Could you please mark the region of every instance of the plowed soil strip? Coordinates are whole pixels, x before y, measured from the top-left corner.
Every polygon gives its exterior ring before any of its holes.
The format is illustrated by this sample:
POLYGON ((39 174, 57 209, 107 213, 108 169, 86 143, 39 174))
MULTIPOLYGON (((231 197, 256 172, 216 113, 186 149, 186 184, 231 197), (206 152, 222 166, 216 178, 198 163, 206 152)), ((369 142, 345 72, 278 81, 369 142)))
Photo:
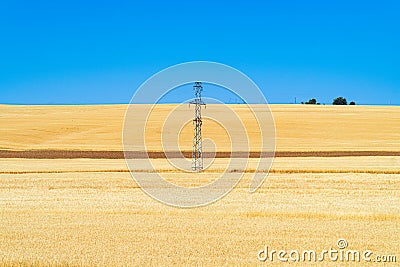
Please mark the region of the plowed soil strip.
MULTIPOLYGON (((249 169, 241 170, 235 169, 231 170, 213 169, 203 170, 203 173, 275 173, 294 174, 298 173, 305 174, 303 173, 316 174, 326 173, 337 174, 352 173, 375 174, 400 174, 400 170, 359 170, 355 169, 343 170, 320 170, 298 169, 281 169, 261 170, 249 169)), ((188 173, 180 170, 172 169, 166 169, 144 170, 139 170, 141 169, 131 171, 127 169, 104 169, 102 170, 39 170, 17 171, 0 171, 0 175, 3 174, 13 175, 32 174, 52 174, 75 173, 127 173, 131 172, 136 173, 188 173)))
MULTIPOLYGON (((22 151, 0 150, 0 158, 14 158, 37 159, 76 159, 80 158, 95 159, 124 159, 125 157, 135 159, 156 158, 180 158, 182 157, 191 158, 193 153, 189 151, 178 152, 180 151, 163 152, 159 151, 152 151, 148 152, 136 151, 125 152, 121 151, 88 151, 66 150, 34 150, 22 151)), ((207 152, 203 153, 203 157, 208 158, 245 158, 274 157, 339 157, 372 156, 400 156, 400 151, 306 151, 279 151, 274 154, 266 152, 221 152, 211 153, 207 152)))

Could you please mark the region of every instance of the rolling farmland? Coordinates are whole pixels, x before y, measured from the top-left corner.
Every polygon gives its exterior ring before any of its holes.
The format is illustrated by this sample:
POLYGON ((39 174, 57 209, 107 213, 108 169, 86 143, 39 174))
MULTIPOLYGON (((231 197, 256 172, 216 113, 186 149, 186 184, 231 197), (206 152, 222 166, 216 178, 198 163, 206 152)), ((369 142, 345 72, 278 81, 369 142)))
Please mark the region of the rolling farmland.
MULTIPOLYGON (((318 251, 335 247, 339 238, 346 239, 351 249, 370 250, 376 255, 396 254, 399 263, 400 256, 400 107, 362 106, 343 106, 270 105, 276 126, 276 149, 277 153, 268 178, 259 190, 252 194, 248 192, 251 176, 256 169, 256 158, 250 158, 242 179, 232 192, 218 202, 202 208, 178 209, 164 205, 147 196, 132 179, 122 154, 122 129, 126 105, 90 106, 13 106, 1 105, 0 110, 0 265, 21 265, 36 266, 59 265, 80 266, 173 265, 268 265, 257 260, 257 253, 267 245, 270 249, 299 250, 310 249, 318 251)), ((193 174, 177 171, 160 155, 162 120, 174 109, 174 105, 159 105, 149 118, 147 148, 156 155, 151 159, 155 167, 167 180, 182 186, 202 186, 215 179, 223 172, 228 161, 229 135, 216 125, 205 121, 203 136, 213 140, 220 155, 204 173, 193 174)), ((248 108, 241 105, 230 106, 243 120, 250 139, 250 152, 259 153, 259 132, 248 108)), ((192 129, 189 123, 178 132, 171 132, 170 137, 179 134, 179 148, 190 153, 192 129)), ((208 105, 203 116, 210 116, 219 111, 219 106, 208 105)), ((137 172, 153 171, 142 167, 143 159, 137 156, 137 172)), ((193 113, 190 108, 178 110, 177 117, 182 112, 193 113)), ((338 263, 326 261, 324 265, 337 266, 338 263)), ((353 265, 367 264, 362 262, 353 265)))

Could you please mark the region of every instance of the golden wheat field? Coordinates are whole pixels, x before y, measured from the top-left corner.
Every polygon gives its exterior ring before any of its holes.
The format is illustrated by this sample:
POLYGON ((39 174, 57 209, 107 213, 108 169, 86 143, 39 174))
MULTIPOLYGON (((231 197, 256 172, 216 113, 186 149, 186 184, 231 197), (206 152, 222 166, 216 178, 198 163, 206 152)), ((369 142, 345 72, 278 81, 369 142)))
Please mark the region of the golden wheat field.
MULTIPOLYGON (((396 263, 374 263, 379 266, 394 266, 400 262, 400 118, 400 107, 357 106, 270 105, 276 126, 276 151, 303 152, 328 152, 314 156, 295 155, 275 158, 268 177, 262 186, 254 193, 249 193, 251 175, 257 170, 257 159, 250 158, 240 181, 231 193, 213 204, 199 208, 181 209, 164 205, 145 194, 132 179, 124 159, 86 158, 0 158, 0 266, 252 266, 287 265, 276 258, 261 262, 257 254, 267 246, 271 250, 313 250, 317 252, 337 248, 338 239, 345 239, 348 243, 347 249, 373 252, 369 259, 376 262, 380 256, 396 256, 396 263), (365 151, 365 156, 342 156, 339 152, 365 151), (337 156, 325 156, 335 151, 337 156), (388 154, 376 156, 384 150, 388 154)), ((0 151, 22 151, 33 150, 42 154, 44 150, 85 151, 122 151, 122 130, 126 105, 86 106, 14 106, 0 105, 0 151)), ((155 169, 168 180, 182 186, 199 186, 209 183, 224 171, 228 158, 216 158, 207 170, 201 173, 187 173, 174 170, 165 158, 152 159, 155 169)), ((163 122, 175 105, 159 105, 149 117, 147 141, 148 151, 160 151, 163 122)), ((221 126, 205 119, 203 126, 204 138, 212 139, 217 151, 229 151, 229 135, 235 135, 235 131, 227 134, 221 126)), ((259 132, 249 109, 242 105, 231 106, 243 121, 249 136, 250 151, 259 150, 259 132)), ((300 266, 371 266, 371 262, 330 261, 327 256, 323 262, 301 261, 293 264, 300 266)), ((179 135, 178 141, 180 150, 191 150, 192 124, 187 124, 179 131, 169 132, 167 138, 179 135)), ((210 117, 221 111, 219 106, 209 105, 203 114, 210 117)), ((143 167, 143 159, 135 159, 136 172, 152 172, 143 167)), ((173 115, 178 118, 194 112, 188 107, 180 109, 173 115)))

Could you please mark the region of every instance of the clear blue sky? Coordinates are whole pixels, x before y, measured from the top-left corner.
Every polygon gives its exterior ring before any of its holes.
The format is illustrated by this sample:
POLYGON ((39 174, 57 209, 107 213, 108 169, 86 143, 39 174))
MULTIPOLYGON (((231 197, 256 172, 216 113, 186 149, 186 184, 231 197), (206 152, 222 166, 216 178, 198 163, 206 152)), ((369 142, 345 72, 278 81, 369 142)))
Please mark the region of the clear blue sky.
POLYGON ((270 103, 288 103, 307 100, 314 96, 320 103, 331 103, 334 97, 342 96, 361 104, 400 104, 400 1, 245 1, 241 2, 231 1, 159 1, 32 1, 2 0, 0 4, 0 103, 39 104, 127 103, 138 86, 154 73, 174 64, 197 60, 206 60, 224 63, 241 70, 254 80, 264 92, 270 103))

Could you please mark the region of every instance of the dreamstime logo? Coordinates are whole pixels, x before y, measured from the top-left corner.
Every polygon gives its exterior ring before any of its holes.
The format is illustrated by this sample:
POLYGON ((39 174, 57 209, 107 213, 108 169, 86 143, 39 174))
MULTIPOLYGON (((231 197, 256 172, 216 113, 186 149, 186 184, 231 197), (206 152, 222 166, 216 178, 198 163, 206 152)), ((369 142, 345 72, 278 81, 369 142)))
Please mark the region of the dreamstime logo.
POLYGON ((339 249, 344 249, 348 247, 348 244, 346 240, 344 239, 340 239, 337 241, 337 245, 339 249))
MULTIPOLYGON (((135 93, 126 111, 123 133, 123 144, 126 163, 133 178, 143 191, 153 198, 163 203, 177 207, 195 207, 207 205, 218 200, 230 192, 242 177, 249 161, 250 143, 256 143, 259 157, 251 160, 256 161, 256 168, 250 184, 250 192, 255 192, 261 185, 267 176, 272 163, 275 151, 275 124, 267 102, 262 92, 251 79, 236 69, 220 63, 198 61, 179 64, 168 68, 156 74, 144 82, 135 93), (208 112, 203 125, 205 129, 208 122, 218 126, 228 135, 229 151, 233 153, 237 152, 242 156, 229 158, 229 163, 219 177, 207 185, 194 187, 183 187, 172 183, 163 177, 162 171, 157 171, 149 155, 152 152, 148 145, 160 136, 161 146, 169 164, 174 170, 181 172, 190 172, 189 164, 190 159, 185 158, 179 144, 179 134, 188 124, 193 122, 193 110, 188 110, 188 103, 193 99, 187 99, 178 104, 165 117, 165 113, 159 112, 160 100, 176 88, 202 81, 205 88, 209 85, 227 90, 243 102, 242 107, 246 107, 252 115, 243 119, 231 105, 227 105, 216 97, 203 97, 204 102, 217 104, 219 112, 213 112, 213 104, 207 107, 208 112), (159 133, 155 129, 153 117, 156 117, 158 125, 163 125, 159 133), (258 133, 250 139, 247 124, 251 124, 251 131, 258 133), (139 161, 134 157, 135 153, 140 153, 145 157, 139 161), (141 170, 147 171, 137 171, 139 164, 141 170)), ((215 157, 217 148, 213 147, 217 142, 210 137, 203 141, 211 146, 215 157)), ((205 162, 206 168, 212 165, 213 159, 208 158, 205 162)))
POLYGON ((322 250, 319 252, 307 249, 302 251, 296 250, 279 250, 271 249, 267 246, 258 252, 257 256, 258 260, 264 262, 268 261, 272 262, 276 261, 281 262, 321 262, 327 260, 334 262, 362 262, 360 261, 368 262, 372 262, 393 263, 397 261, 396 255, 376 255, 370 250, 365 250, 363 251, 348 249, 348 242, 344 239, 339 239, 336 244, 337 249, 332 247, 328 249, 322 250))

